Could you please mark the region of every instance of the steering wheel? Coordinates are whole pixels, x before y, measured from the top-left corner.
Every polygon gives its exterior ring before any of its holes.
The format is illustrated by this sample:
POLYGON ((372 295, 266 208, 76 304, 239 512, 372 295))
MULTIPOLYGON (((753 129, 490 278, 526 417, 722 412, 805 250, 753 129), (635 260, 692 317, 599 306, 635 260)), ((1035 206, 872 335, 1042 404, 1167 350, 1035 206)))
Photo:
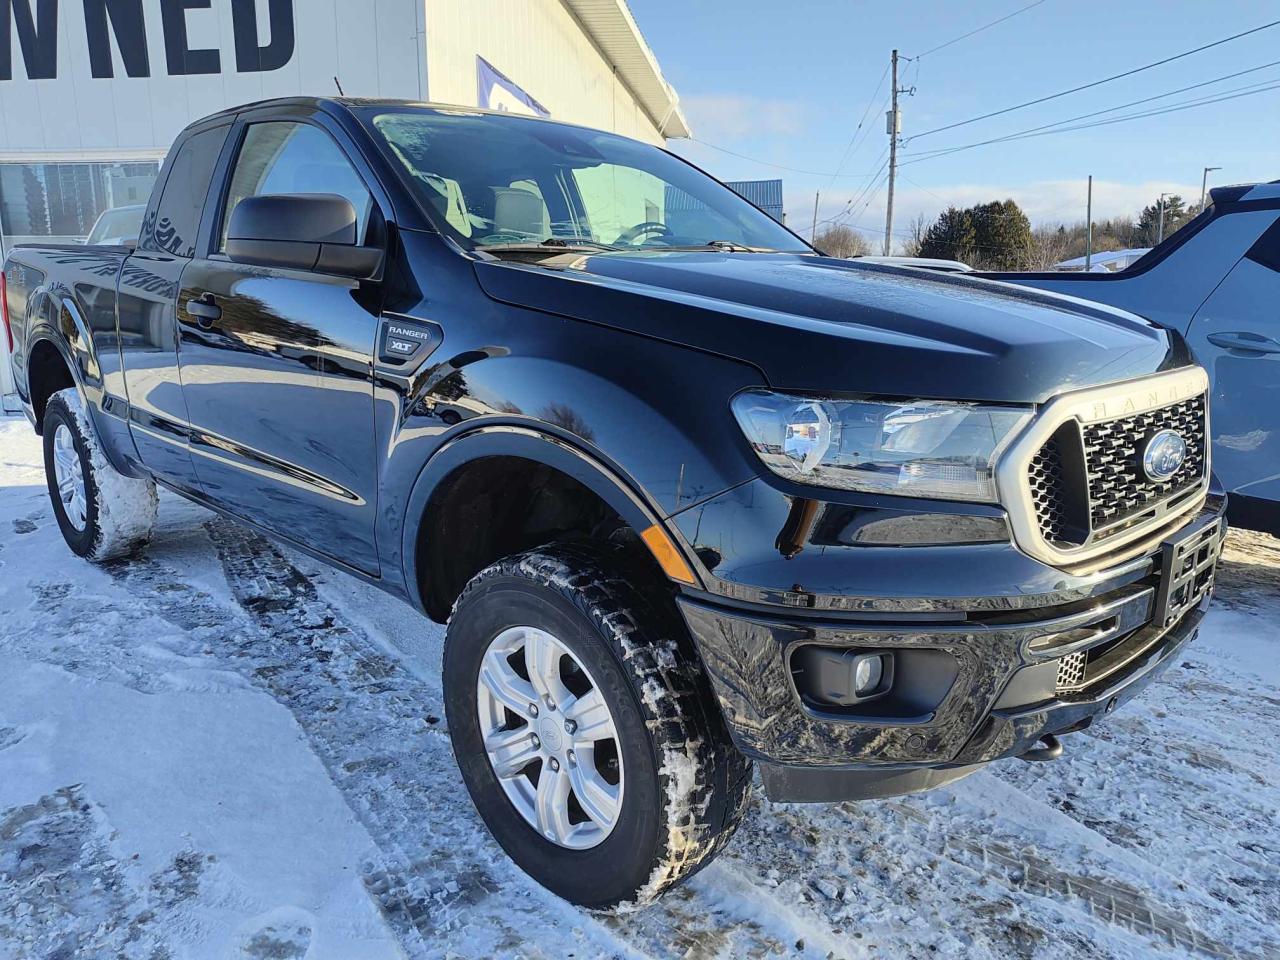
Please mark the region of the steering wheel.
POLYGON ((644 221, 624 230, 614 241, 616 245, 632 245, 641 238, 651 235, 655 238, 669 237, 672 232, 664 223, 653 221, 644 221))

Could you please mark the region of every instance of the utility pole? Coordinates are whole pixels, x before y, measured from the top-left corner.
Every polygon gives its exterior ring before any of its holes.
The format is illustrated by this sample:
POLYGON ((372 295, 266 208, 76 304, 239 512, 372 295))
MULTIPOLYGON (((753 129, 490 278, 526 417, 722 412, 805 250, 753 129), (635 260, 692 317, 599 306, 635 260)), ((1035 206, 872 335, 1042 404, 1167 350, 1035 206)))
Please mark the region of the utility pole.
POLYGON ((1204 167, 1202 178, 1202 189, 1199 208, 1200 211, 1204 211, 1207 186, 1207 176, 1209 172, 1217 171, 1223 169, 1220 167, 1204 167))
POLYGON ((819 202, 820 192, 815 190, 815 197, 813 215, 813 221, 811 231, 811 244, 816 242, 816 231, 819 202))
POLYGON ((1165 218, 1165 197, 1171 195, 1167 193, 1161 193, 1159 200, 1159 224, 1157 246, 1164 240, 1165 218))
POLYGON ((1088 178, 1087 199, 1087 219, 1086 242, 1085 273, 1090 272, 1091 268, 1092 248, 1092 218, 1091 214, 1092 198, 1092 177, 1090 174, 1088 178))
POLYGON ((896 156, 900 125, 900 116, 898 104, 898 67, 899 53, 895 48, 892 52, 891 67, 891 110, 887 118, 887 131, 890 138, 890 147, 886 223, 883 247, 883 256, 889 256, 891 252, 894 198, 896 174, 896 156))

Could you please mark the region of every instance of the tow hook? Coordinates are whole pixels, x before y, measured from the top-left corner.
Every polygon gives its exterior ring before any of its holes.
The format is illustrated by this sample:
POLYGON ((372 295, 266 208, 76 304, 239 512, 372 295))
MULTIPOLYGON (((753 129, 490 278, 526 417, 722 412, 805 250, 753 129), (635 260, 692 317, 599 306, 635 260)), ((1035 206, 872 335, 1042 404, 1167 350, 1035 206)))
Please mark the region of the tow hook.
POLYGON ((1019 759, 1031 762, 1045 762, 1055 760, 1061 757, 1063 753, 1063 747, 1061 741, 1055 736, 1051 734, 1045 734, 1038 739, 1043 746, 1034 747, 1019 755, 1019 759))

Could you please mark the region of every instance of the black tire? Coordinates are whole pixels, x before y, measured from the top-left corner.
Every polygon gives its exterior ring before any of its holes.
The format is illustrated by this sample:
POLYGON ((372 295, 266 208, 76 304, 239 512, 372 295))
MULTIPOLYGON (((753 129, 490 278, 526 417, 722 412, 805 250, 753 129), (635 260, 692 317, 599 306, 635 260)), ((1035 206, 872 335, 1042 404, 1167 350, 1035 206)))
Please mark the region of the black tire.
POLYGON ((154 482, 127 477, 117 471, 105 457, 76 390, 69 388, 55 392, 47 403, 42 423, 43 449, 47 484, 54 514, 65 541, 74 553, 96 563, 126 555, 150 539, 158 511, 157 491, 154 482), (85 518, 82 528, 73 522, 59 493, 55 470, 55 440, 61 426, 70 433, 83 477, 85 492, 85 518))
POLYGON ((475 576, 460 595, 449 623, 444 652, 444 684, 447 716, 455 756, 475 806, 492 834, 517 865, 546 888, 572 903, 597 910, 645 905, 710 862, 731 838, 745 813, 753 768, 732 744, 707 680, 672 602, 658 590, 641 591, 635 584, 654 581, 656 574, 627 562, 623 548, 589 543, 550 545, 499 561, 475 576), (615 720, 627 784, 616 824, 604 841, 587 850, 570 850, 545 839, 521 816, 505 795, 485 752, 475 693, 482 658, 492 639, 511 626, 531 626, 550 631, 569 648, 596 681, 615 720))

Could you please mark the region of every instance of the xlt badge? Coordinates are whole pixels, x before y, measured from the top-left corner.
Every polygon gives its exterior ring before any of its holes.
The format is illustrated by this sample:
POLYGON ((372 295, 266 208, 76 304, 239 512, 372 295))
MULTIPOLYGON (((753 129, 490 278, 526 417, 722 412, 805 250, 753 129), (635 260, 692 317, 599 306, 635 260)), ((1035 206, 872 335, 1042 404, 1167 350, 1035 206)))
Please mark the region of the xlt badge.
POLYGON ((403 368, 412 361, 421 362, 439 345, 443 338, 441 329, 428 321, 397 319, 386 322, 381 332, 378 358, 380 363, 403 368))

